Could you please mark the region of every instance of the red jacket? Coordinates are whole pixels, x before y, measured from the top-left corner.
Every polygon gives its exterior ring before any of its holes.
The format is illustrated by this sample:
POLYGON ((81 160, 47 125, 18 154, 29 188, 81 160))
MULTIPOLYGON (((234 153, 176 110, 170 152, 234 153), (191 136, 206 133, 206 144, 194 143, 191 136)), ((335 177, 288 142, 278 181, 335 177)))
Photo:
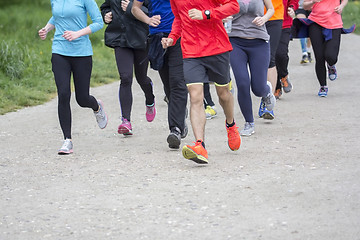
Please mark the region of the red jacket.
POLYGON ((287 10, 290 6, 291 7, 295 10, 294 11, 298 9, 299 5, 299 0, 283 0, 284 10, 284 17, 283 24, 282 28, 291 28, 293 21, 293 19, 288 15, 287 10))
POLYGON ((228 16, 238 13, 240 9, 237 0, 194 0, 190 1, 180 0, 170 0, 172 10, 175 17, 169 37, 173 39, 175 44, 177 40, 181 37, 181 45, 183 54, 183 58, 195 58, 215 55, 233 50, 223 25, 222 20, 228 16), (203 20, 193 20, 188 15, 188 11, 194 8, 203 11, 203 20), (204 13, 205 10, 210 10, 210 19, 207 19, 204 13))

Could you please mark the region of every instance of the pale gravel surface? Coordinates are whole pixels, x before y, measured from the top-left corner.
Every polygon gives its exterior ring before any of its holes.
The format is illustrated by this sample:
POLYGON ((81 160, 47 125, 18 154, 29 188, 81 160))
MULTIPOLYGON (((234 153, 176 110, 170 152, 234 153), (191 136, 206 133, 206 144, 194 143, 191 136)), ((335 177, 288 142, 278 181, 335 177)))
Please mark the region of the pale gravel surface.
MULTIPOLYGON (((206 139, 210 163, 206 167, 183 159, 180 151, 169 151, 166 141, 168 131, 162 85, 157 73, 150 71, 155 87, 158 113, 153 123, 146 123, 144 101, 139 86, 134 82, 134 105, 132 113, 134 136, 126 138, 115 133, 120 122, 117 95, 118 82, 90 90, 92 94, 103 100, 110 122, 105 130, 98 129, 92 111, 78 107, 72 97, 74 154, 67 156, 57 156, 57 150, 62 144, 62 137, 57 118, 57 99, 43 105, 0 116, 0 239, 157 239, 210 239, 319 240, 340 239, 347 240, 360 239, 360 151, 359 147, 360 127, 359 95, 360 37, 352 34, 342 37, 342 45, 338 63, 339 79, 329 83, 329 95, 327 99, 317 97, 318 84, 315 78, 314 63, 300 67, 300 44, 298 40, 291 43, 290 62, 291 79, 295 87, 291 93, 285 95, 277 102, 274 121, 266 121, 256 118, 256 134, 242 140, 240 151, 232 152, 228 149, 222 110, 217 118, 206 123, 206 139)), ((243 120, 237 103, 235 107, 237 124, 242 128, 243 120)), ((192 130, 183 142, 187 144, 193 141, 192 130)), ((255 115, 258 109, 259 99, 253 98, 255 115)))

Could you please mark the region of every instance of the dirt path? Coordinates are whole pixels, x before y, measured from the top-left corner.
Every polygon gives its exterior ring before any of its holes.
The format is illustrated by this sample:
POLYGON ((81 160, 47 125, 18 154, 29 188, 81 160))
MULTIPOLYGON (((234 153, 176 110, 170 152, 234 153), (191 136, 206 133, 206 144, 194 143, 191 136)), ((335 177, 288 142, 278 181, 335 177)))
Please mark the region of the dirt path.
MULTIPOLYGON (((352 35, 342 36, 342 45, 338 63, 339 79, 329 83, 329 94, 327 98, 317 97, 318 85, 314 71, 314 63, 300 67, 300 44, 297 40, 291 43, 290 62, 291 79, 295 87, 291 93, 284 95, 275 108, 276 119, 271 122, 256 118, 256 134, 249 138, 243 138, 240 150, 232 153, 227 147, 223 113, 219 110, 219 116, 207 122, 206 131, 210 165, 202 166, 183 159, 180 151, 169 151, 166 141, 167 134, 166 105, 162 100, 163 94, 162 85, 156 72, 150 71, 155 87, 158 113, 153 123, 146 123, 144 99, 137 84, 134 84, 134 105, 132 113, 134 136, 126 138, 115 133, 120 122, 117 95, 118 83, 92 89, 92 94, 104 101, 110 121, 105 131, 98 129, 92 111, 78 107, 73 101, 73 130, 74 154, 67 156, 57 156, 57 150, 63 142, 57 118, 56 99, 43 105, 0 116, 0 239, 201 239, 251 239, 298 240, 359 239, 360 213, 360 150, 359 146, 360 128, 359 94, 360 36, 352 35)), ((238 125, 242 127, 243 119, 236 103, 236 117, 238 125)), ((183 143, 190 143, 194 140, 191 131, 183 143)), ((254 98, 254 113, 258 111, 259 99, 254 98)))

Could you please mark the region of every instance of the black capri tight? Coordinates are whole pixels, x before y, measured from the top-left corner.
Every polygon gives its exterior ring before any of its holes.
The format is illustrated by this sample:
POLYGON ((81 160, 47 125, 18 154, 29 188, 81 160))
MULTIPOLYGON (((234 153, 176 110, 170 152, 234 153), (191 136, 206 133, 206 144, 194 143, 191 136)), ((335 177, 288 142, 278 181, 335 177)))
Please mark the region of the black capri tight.
POLYGON ((91 108, 95 111, 99 110, 97 100, 93 96, 89 95, 90 80, 92 68, 92 56, 80 57, 70 57, 52 53, 51 63, 52 61, 52 70, 54 74, 55 82, 57 87, 58 99, 58 114, 60 125, 64 135, 64 138, 71 138, 71 110, 70 106, 71 88, 70 81, 72 72, 74 82, 76 101, 82 107, 91 108))
POLYGON ((270 45, 270 57, 269 68, 272 68, 276 66, 275 57, 280 40, 282 29, 283 20, 272 20, 266 22, 266 28, 270 37, 270 41, 269 39, 270 45))
POLYGON ((332 29, 332 38, 326 42, 323 33, 323 29, 325 29, 318 24, 314 23, 309 26, 309 36, 311 40, 316 61, 315 65, 315 69, 316 73, 320 86, 327 86, 326 77, 326 66, 325 61, 331 66, 337 63, 340 46, 341 33, 341 29, 332 29))

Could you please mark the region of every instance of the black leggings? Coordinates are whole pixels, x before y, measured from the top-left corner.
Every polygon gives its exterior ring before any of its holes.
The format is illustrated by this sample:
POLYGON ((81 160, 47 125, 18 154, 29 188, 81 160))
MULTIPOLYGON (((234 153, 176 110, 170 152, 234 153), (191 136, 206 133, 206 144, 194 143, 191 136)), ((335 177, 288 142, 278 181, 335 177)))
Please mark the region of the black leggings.
POLYGON ((205 110, 208 105, 210 106, 214 106, 215 104, 212 99, 210 91, 210 85, 209 83, 205 83, 203 84, 204 92, 204 104, 205 110))
POLYGON ((327 86, 326 75, 326 70, 325 61, 331 66, 337 63, 340 46, 341 33, 341 29, 332 29, 332 39, 326 41, 322 32, 324 28, 317 24, 314 23, 309 26, 309 35, 312 44, 316 62, 315 65, 315 69, 316 73, 320 86, 327 86))
POLYGON ((270 58, 269 67, 267 68, 272 68, 276 66, 275 59, 276 52, 279 44, 281 35, 283 20, 272 20, 266 22, 266 27, 267 31, 270 36, 270 41, 269 39, 270 47, 270 58))
POLYGON ((72 57, 59 55, 53 53, 51 58, 52 66, 52 70, 54 74, 55 82, 57 87, 58 99, 58 115, 61 128, 63 132, 64 138, 71 138, 71 110, 70 106, 71 88, 70 79, 71 81, 71 73, 73 74, 73 78, 75 90, 76 102, 82 107, 91 108, 95 111, 99 110, 97 100, 93 96, 89 95, 90 80, 92 68, 92 56, 80 57, 72 57))
POLYGON ((121 110, 121 116, 131 122, 131 112, 133 100, 132 89, 133 75, 133 71, 135 68, 135 76, 137 81, 145 95, 146 105, 152 105, 154 102, 154 97, 153 92, 152 83, 151 79, 147 76, 148 64, 148 55, 146 50, 139 50, 128 48, 115 47, 115 55, 118 71, 120 76, 119 99, 121 110))
POLYGON ((288 71, 289 55, 288 56, 289 48, 290 35, 291 31, 290 28, 284 28, 282 30, 280 39, 275 58, 276 62, 276 66, 278 77, 277 82, 276 89, 281 89, 281 83, 280 79, 285 77, 288 75, 288 71))

